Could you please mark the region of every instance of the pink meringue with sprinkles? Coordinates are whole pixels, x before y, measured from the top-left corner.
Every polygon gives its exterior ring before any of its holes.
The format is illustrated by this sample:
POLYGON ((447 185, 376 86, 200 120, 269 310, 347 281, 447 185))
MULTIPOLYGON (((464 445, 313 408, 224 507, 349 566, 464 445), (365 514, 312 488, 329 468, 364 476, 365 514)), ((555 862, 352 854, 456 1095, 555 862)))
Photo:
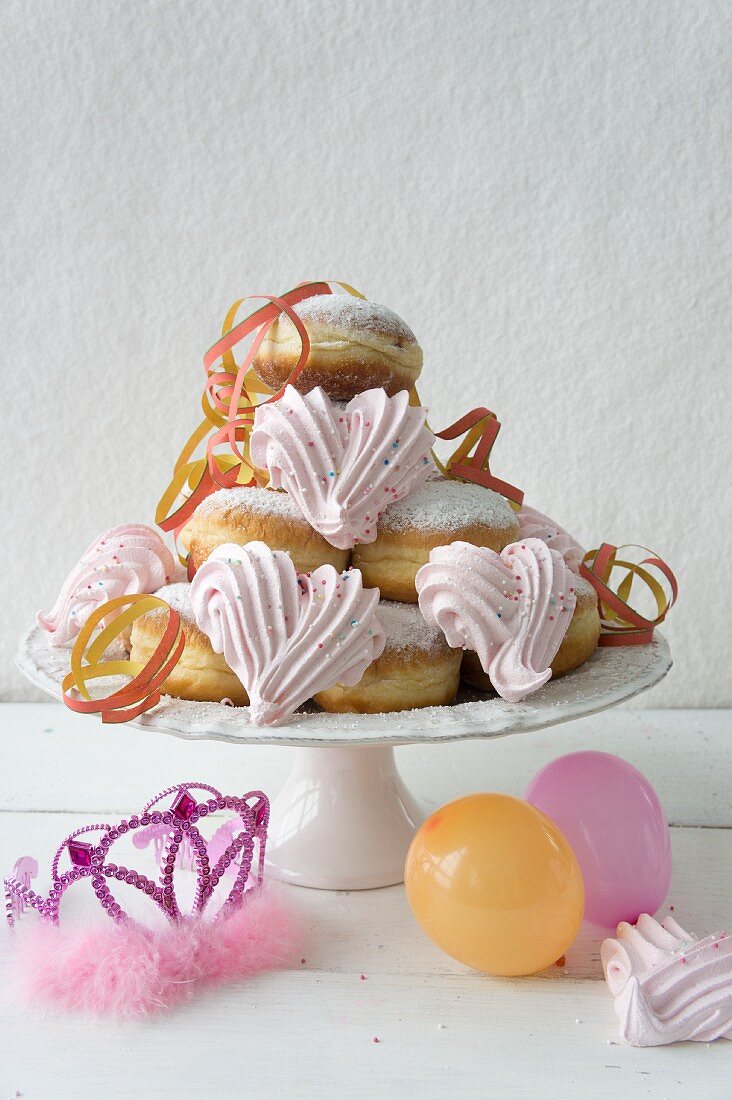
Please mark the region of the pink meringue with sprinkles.
POLYGON ((331 565, 324 565, 306 575, 298 575, 288 553, 271 550, 264 542, 253 541, 243 546, 228 544, 217 548, 196 572, 190 592, 195 621, 243 684, 250 699, 250 718, 254 725, 279 725, 313 695, 338 683, 354 686, 361 679, 367 667, 383 652, 386 637, 376 615, 379 599, 378 589, 364 589, 360 572, 354 568, 340 573, 331 565))
POLYGON ((708 1043, 719 1038, 732 1039, 732 937, 720 931, 699 939, 686 931, 668 915, 660 923, 647 914, 642 914, 634 926, 623 921, 617 928, 616 938, 608 938, 602 943, 601 956, 605 976, 619 1021, 621 1038, 630 1045, 640 1047, 655 1046, 688 1040, 708 1043))
POLYGON ((526 539, 508 546, 500 553, 460 541, 433 549, 428 563, 421 567, 416 576, 419 606, 427 622, 439 626, 451 647, 474 650, 498 694, 508 702, 518 702, 544 685, 551 676, 551 664, 567 631, 576 603, 574 580, 561 555, 538 539, 526 539))
POLYGON ((522 539, 537 538, 546 543, 550 548, 559 552, 562 556, 567 566, 573 573, 578 574, 580 566, 585 556, 586 551, 574 537, 552 519, 530 506, 523 504, 520 509, 517 516, 520 532, 522 539))
POLYGON ((51 610, 37 613, 37 623, 46 635, 50 646, 59 647, 71 644, 94 609, 100 605, 120 596, 153 592, 172 581, 182 579, 183 571, 157 532, 146 525, 124 524, 105 531, 92 542, 67 577, 51 610))
POLYGON ((436 469, 430 453, 435 437, 425 425, 427 409, 411 406, 405 390, 389 398, 383 389, 370 389, 350 400, 345 406, 334 403, 320 387, 304 395, 289 385, 281 399, 257 407, 251 439, 251 456, 257 466, 269 472, 272 488, 285 490, 314 529, 336 548, 346 549, 376 540, 380 514, 389 506, 422 485, 436 469))

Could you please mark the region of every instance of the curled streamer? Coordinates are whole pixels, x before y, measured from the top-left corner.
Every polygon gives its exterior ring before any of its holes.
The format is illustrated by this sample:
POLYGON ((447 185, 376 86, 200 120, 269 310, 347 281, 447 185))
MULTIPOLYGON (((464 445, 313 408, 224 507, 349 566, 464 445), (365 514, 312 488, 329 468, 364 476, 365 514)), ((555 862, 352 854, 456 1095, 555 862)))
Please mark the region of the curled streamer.
POLYGON ((161 698, 160 687, 180 659, 185 642, 179 615, 162 599, 156 596, 139 594, 118 597, 96 608, 82 627, 71 652, 71 669, 62 682, 63 702, 75 712, 99 714, 104 723, 119 723, 131 720, 153 707, 161 698), (120 637, 135 619, 157 607, 168 611, 168 624, 154 652, 145 664, 128 660, 104 659, 105 652, 113 641, 120 637), (92 698, 86 685, 91 681, 117 675, 132 677, 126 685, 101 698, 92 698), (106 627, 101 624, 113 612, 118 612, 106 627))
POLYGON ((524 492, 510 483, 494 476, 490 470, 490 456, 501 426, 495 414, 485 407, 477 407, 440 432, 435 432, 437 439, 452 440, 462 436, 462 440, 445 464, 437 463, 449 477, 479 484, 491 489, 505 497, 514 507, 519 508, 523 502, 524 492))
POLYGON ((678 583, 672 570, 655 552, 645 547, 628 544, 618 547, 604 542, 598 549, 588 551, 580 567, 580 574, 591 583, 597 592, 602 626, 599 644, 603 646, 620 646, 651 643, 655 629, 665 618, 678 597, 678 583), (643 584, 650 592, 656 607, 656 616, 648 618, 630 604, 633 588, 643 584), (634 561, 627 554, 634 551, 636 557, 647 554, 641 561, 634 561))
MULTIPOLYGON (((249 452, 249 437, 257 405, 278 399, 288 384, 294 383, 304 367, 309 353, 309 340, 306 329, 292 307, 310 297, 333 292, 328 282, 318 281, 300 284, 280 297, 265 295, 248 296, 235 302, 226 316, 221 337, 204 356, 206 379, 201 401, 204 418, 186 442, 175 465, 172 479, 162 495, 156 511, 156 522, 163 530, 173 531, 176 537, 203 499, 218 489, 238 485, 264 484, 266 476, 253 465, 249 452), (279 391, 275 393, 257 377, 251 366, 257 351, 273 324, 283 313, 289 317, 300 337, 301 351, 297 363, 279 391), (233 323, 243 302, 263 299, 268 303, 237 324, 233 323), (252 333, 254 339, 241 365, 237 366, 233 352, 235 346, 252 333), (204 453, 195 457, 203 446, 204 453)), ((353 296, 363 298, 361 294, 346 283, 335 283, 353 296)))

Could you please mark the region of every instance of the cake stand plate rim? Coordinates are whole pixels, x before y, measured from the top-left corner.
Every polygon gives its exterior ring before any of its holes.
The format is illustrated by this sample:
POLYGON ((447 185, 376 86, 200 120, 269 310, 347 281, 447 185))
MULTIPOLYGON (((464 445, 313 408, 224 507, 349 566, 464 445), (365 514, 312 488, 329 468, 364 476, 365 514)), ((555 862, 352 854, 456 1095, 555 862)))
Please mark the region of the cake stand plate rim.
MULTIPOLYGON (((223 708, 218 703, 202 704, 164 697, 157 706, 128 724, 136 728, 166 733, 187 740, 218 740, 230 743, 322 747, 370 745, 380 746, 495 738, 533 731, 580 718, 616 706, 653 687, 667 675, 673 664, 668 643, 657 630, 652 643, 646 646, 602 647, 579 669, 549 684, 520 704, 509 704, 497 697, 420 710, 376 714, 328 714, 320 712, 295 714, 289 723, 275 727, 253 727, 248 720, 248 708, 223 708)), ((68 670, 69 650, 49 648, 42 632, 36 625, 22 637, 14 663, 33 684, 57 700, 61 699, 60 681, 68 670)))

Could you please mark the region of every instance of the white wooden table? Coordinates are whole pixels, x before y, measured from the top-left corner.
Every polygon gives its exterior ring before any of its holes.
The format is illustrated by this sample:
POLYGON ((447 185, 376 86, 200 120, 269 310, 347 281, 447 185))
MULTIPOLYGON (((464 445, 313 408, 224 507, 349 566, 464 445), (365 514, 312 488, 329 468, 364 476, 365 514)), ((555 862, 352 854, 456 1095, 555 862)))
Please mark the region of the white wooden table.
MULTIPOLYGON (((169 1016, 125 1025, 33 1013, 3 1001, 0 1007, 0 1100, 20 1095, 25 1100, 157 1100, 227 1100, 231 1098, 385 1097, 610 1098, 647 1097, 713 1100, 732 1097, 732 1043, 692 1044, 636 1051, 616 1042, 616 1021, 598 962, 598 931, 585 928, 563 967, 531 979, 497 980, 470 972, 431 946, 411 917, 401 887, 365 892, 331 893, 290 888, 307 930, 306 964, 294 971, 263 975, 247 984, 211 991, 169 1016)), ((411 747, 398 750, 406 781, 436 806, 469 791, 494 789, 521 795, 533 772, 561 753, 591 746, 617 753, 642 769, 658 791, 672 826, 674 870, 670 901, 681 924, 701 934, 732 924, 732 714, 724 711, 617 711, 540 732, 497 741, 411 747)), ((1 706, 0 865, 4 874, 21 854, 35 854, 42 868, 62 837, 77 824, 135 811, 149 795, 171 783, 198 778, 232 792, 259 786, 273 796, 286 775, 290 750, 278 747, 238 747, 210 742, 190 743, 72 715, 56 704, 1 706)), ((12 949, 12 938, 0 928, 0 964, 12 949)))

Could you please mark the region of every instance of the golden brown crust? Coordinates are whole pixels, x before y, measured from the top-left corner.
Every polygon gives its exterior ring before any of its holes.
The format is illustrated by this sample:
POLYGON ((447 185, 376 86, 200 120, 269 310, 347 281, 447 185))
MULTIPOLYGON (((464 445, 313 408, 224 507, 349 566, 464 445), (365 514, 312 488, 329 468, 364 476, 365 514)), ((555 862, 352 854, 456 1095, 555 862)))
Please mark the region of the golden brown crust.
POLYGON ((450 704, 454 701, 459 684, 461 652, 450 648, 446 644, 427 651, 415 648, 396 650, 388 646, 382 655, 367 669, 359 683, 352 687, 339 684, 314 696, 315 701, 325 710, 340 713, 380 713, 450 704))
MULTIPOLYGON (((162 692, 176 697, 196 701, 219 701, 228 698, 237 706, 248 705, 248 696, 239 679, 226 663, 223 656, 214 652, 208 638, 191 619, 186 617, 182 624, 185 637, 185 646, 180 660, 162 686, 162 692)), ((142 616, 133 623, 131 639, 131 660, 147 663, 160 639, 167 624, 167 615, 154 611, 142 616)))
MULTIPOLYGON (((556 679, 575 669, 585 662, 596 649, 600 633, 600 621, 597 605, 597 598, 591 586, 582 584, 577 591, 577 603, 568 629, 552 664, 552 679, 556 679)), ((489 676, 483 671, 476 653, 467 650, 463 658, 461 674, 463 679, 472 686, 487 691, 493 691, 489 676)))
POLYGON ((577 588, 577 603, 567 632, 552 664, 552 673, 554 678, 560 677, 577 668, 589 658, 597 647, 601 626, 597 603, 597 596, 594 589, 590 592, 585 591, 584 586, 577 588))
POLYGON ((241 490, 228 490, 213 496, 197 509, 191 521, 186 525, 185 538, 194 567, 198 568, 217 547, 229 542, 240 545, 257 540, 264 541, 271 549, 289 552, 298 573, 310 572, 322 564, 331 564, 340 572, 349 565, 350 552, 333 547, 301 517, 297 515, 295 506, 287 510, 292 514, 281 514, 281 494, 262 489, 241 490), (278 509, 268 512, 261 507, 262 493, 277 498, 278 509), (257 494, 255 507, 248 506, 247 501, 253 502, 252 493, 257 494))
POLYGON ((415 528, 397 531, 381 528, 374 543, 357 545, 352 551, 352 564, 362 571, 365 587, 379 587, 382 598, 417 603, 415 576, 420 567, 428 562, 430 550, 455 541, 463 541, 478 546, 484 546, 498 552, 519 537, 518 521, 514 518, 506 526, 498 527, 490 523, 480 524, 474 523, 455 529, 442 529, 420 530, 415 528))
MULTIPOLYGON (((334 400, 346 401, 368 389, 383 388, 390 397, 402 390, 409 390, 421 373, 421 356, 419 365, 391 362, 382 354, 357 348, 343 348, 338 352, 312 345, 306 365, 294 383, 298 391, 304 394, 319 386, 334 400)), ((277 391, 288 381, 297 363, 299 352, 290 353, 268 349, 268 357, 264 359, 265 340, 252 366, 258 377, 273 390, 277 391)))
MULTIPOLYGON (((327 295, 308 300, 293 308, 301 317, 310 341, 308 358, 302 371, 293 384, 303 394, 320 385, 332 399, 347 400, 370 388, 381 387, 391 396, 401 390, 411 388, 421 372, 422 351, 413 334, 400 318, 382 306, 341 295, 327 295)), ((296 366, 301 350, 300 338, 289 318, 280 318, 272 327, 260 346, 253 362, 254 372, 270 387, 277 390, 287 381, 296 366)))

